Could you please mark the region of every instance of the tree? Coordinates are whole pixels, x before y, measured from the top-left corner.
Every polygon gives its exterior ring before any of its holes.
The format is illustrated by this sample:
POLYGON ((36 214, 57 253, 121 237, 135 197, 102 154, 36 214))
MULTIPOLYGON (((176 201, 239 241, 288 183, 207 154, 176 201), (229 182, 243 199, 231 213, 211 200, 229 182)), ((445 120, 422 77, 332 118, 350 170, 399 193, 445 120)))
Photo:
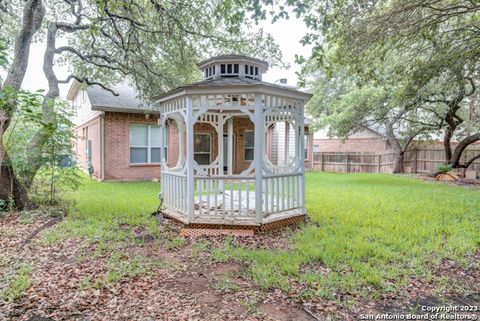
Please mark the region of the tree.
POLYGON ((39 158, 48 140, 57 129, 56 102, 59 96, 59 84, 68 82, 74 79, 87 85, 96 84, 114 93, 108 86, 121 78, 129 78, 145 98, 197 78, 196 62, 207 53, 232 50, 249 54, 254 54, 275 63, 280 57, 278 48, 269 36, 262 33, 244 34, 242 27, 246 18, 248 2, 231 0, 206 1, 178 1, 98 0, 94 1, 78 0, 62 0, 54 3, 37 0, 19 1, 13 0, 1 3, 0 14, 2 24, 15 40, 15 46, 11 52, 12 62, 7 65, 8 74, 1 88, 3 94, 0 114, 2 138, 18 108, 16 96, 20 91, 28 62, 30 46, 35 36, 44 40, 46 44, 43 66, 43 70, 48 82, 48 90, 42 100, 42 118, 43 124, 28 142, 27 170, 22 173, 25 186, 20 184, 7 152, 0 140, 1 171, 0 184, 0 199, 13 198, 18 207, 23 208, 28 200, 27 191, 36 173, 43 163, 39 158), (65 79, 58 79, 53 68, 56 63, 68 63, 72 73, 65 79), (58 38, 67 45, 57 45, 58 38), (19 8, 23 8, 23 13, 19 14, 19 8))
MULTIPOLYGON (((381 104, 377 104, 375 114, 381 114, 386 105, 396 116, 385 113, 390 123, 398 123, 397 128, 412 128, 414 134, 419 129, 423 133, 443 131, 446 160, 454 167, 468 167, 480 154, 461 164, 462 154, 469 145, 480 140, 480 127, 469 125, 468 136, 463 118, 470 110, 468 99, 473 97, 478 79, 478 59, 480 55, 479 36, 480 6, 477 1, 461 0, 418 0, 406 1, 335 0, 327 1, 288 2, 313 31, 304 37, 304 42, 314 44, 314 49, 308 63, 314 67, 314 73, 319 70, 329 77, 342 73, 354 79, 355 88, 366 93, 370 87, 387 89, 389 94, 381 104), (453 137, 460 141, 453 151, 451 141, 453 137)), ((360 102, 356 108, 346 108, 351 113, 349 122, 355 121, 360 126, 365 119, 359 108, 366 108, 360 102)), ((312 75, 311 67, 303 70, 305 76, 312 75)), ((474 113, 469 117, 475 119, 474 113)))
MULTIPOLYGON (((34 35, 40 27, 45 13, 45 9, 40 1, 31 0, 25 2, 23 13, 21 26, 15 41, 13 52, 14 59, 9 67, 7 76, 1 87, 2 94, 0 115, 0 199, 6 200, 12 198, 19 207, 23 207, 27 204, 28 196, 27 191, 24 186, 20 184, 14 172, 10 158, 3 145, 3 136, 10 124, 17 102, 17 93, 20 91, 24 76, 27 68, 31 42, 34 35)), ((4 14, 4 6, 2 6, 2 14, 4 14)))
POLYGON ((394 153, 394 173, 403 173, 403 164, 404 154, 414 139, 422 135, 426 135, 428 131, 439 126, 433 123, 428 124, 418 121, 418 116, 413 109, 409 110, 396 104, 391 96, 394 89, 370 84, 356 85, 354 78, 343 73, 330 77, 317 73, 307 85, 313 90, 313 97, 306 106, 307 110, 317 121, 317 126, 328 126, 330 135, 346 138, 362 129, 367 128, 383 132, 394 153), (410 120, 405 121, 408 116, 410 120))

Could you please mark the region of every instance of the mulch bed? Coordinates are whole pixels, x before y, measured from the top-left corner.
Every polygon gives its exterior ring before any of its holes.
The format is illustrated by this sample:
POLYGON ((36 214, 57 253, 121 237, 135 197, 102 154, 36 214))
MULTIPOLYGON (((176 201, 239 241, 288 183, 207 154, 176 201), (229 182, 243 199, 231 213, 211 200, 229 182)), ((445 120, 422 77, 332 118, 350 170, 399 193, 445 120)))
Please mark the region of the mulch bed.
MULTIPOLYGON (((412 279, 407 288, 398 293, 386 293, 374 301, 354 297, 346 293, 337 293, 334 301, 318 298, 303 300, 297 294, 304 290, 305 285, 292 282, 292 293, 285 293, 279 290, 264 291, 260 289, 242 273, 246 267, 236 263, 212 263, 210 251, 203 251, 193 257, 195 242, 208 240, 211 247, 224 245, 225 236, 191 239, 186 239, 186 245, 177 250, 168 250, 162 247, 161 243, 149 238, 142 244, 129 247, 126 253, 138 253, 174 265, 176 268, 155 267, 148 274, 122 280, 102 288, 82 287, 82 282, 86 277, 95 278, 106 274, 108 258, 100 256, 90 257, 88 253, 94 253, 97 245, 87 243, 80 239, 70 239, 50 245, 41 241, 42 231, 34 232, 44 224, 49 224, 50 218, 39 219, 35 222, 23 223, 18 214, 0 218, 0 278, 15 261, 28 262, 32 267, 31 286, 17 302, 7 302, 0 300, 0 320, 29 320, 34 321, 67 320, 296 320, 358 320, 360 314, 411 312, 415 306, 422 303, 443 302, 464 302, 480 305, 480 296, 474 296, 480 282, 480 271, 477 267, 466 270, 454 262, 446 261, 433 273, 437 276, 450 276, 452 282, 473 293, 471 297, 463 297, 452 287, 440 293, 428 282, 412 279), (213 286, 226 281, 235 283, 235 289, 227 288, 223 289, 213 286), (356 305, 350 306, 340 303, 356 299, 356 305)), ((296 227, 248 237, 234 238, 233 244, 258 249, 289 249, 288 237, 294 233, 296 227)), ((328 272, 327 268, 320 264, 303 267, 328 272)), ((139 235, 143 232, 137 229, 131 232, 139 235)), ((475 258, 478 263, 480 251, 475 258)))
POLYGON ((416 175, 412 177, 417 177, 425 181, 434 182, 444 184, 448 184, 460 186, 469 186, 480 189, 480 180, 470 180, 462 178, 461 178, 455 182, 447 182, 437 181, 432 177, 427 175, 421 174, 423 175, 416 175))

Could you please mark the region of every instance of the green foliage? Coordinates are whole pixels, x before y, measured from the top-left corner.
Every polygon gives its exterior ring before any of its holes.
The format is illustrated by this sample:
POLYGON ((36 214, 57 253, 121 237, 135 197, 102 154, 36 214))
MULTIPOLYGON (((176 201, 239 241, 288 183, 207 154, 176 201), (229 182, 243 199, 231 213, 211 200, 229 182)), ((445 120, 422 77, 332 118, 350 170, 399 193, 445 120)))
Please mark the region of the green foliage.
POLYGON ((87 277, 82 279, 79 285, 81 289, 92 288, 100 289, 105 288, 114 283, 119 282, 125 279, 138 277, 139 276, 152 274, 154 269, 160 268, 163 269, 172 269, 175 267, 171 264, 159 261, 157 258, 126 254, 121 252, 112 252, 107 262, 107 273, 94 279, 87 277))
POLYGON ((178 249, 182 247, 186 244, 186 240, 184 238, 180 237, 176 237, 168 240, 165 246, 166 249, 171 250, 178 249))
MULTIPOLYGON (((270 35, 262 31, 252 32, 250 15, 256 5, 254 1, 233 0, 176 2, 142 1, 136 0, 127 2, 116 0, 110 1, 82 1, 82 9, 82 24, 89 27, 62 34, 62 36, 73 50, 66 51, 58 55, 58 63, 70 66, 74 75, 108 85, 127 79, 137 87, 142 96, 149 98, 184 84, 193 82, 201 79, 196 63, 215 54, 237 53, 251 55, 267 60, 272 65, 281 63, 281 53, 278 46, 270 35)), ((77 19, 71 12, 70 4, 63 1, 55 4, 44 2, 47 10, 45 20, 72 23, 77 19)), ((42 27, 39 33, 43 36, 46 29, 42 27)), ((20 15, 14 21, 19 25, 20 15)))
POLYGON ((45 164, 36 174, 35 179, 30 190, 31 195, 33 196, 32 201, 39 203, 56 204, 62 201, 63 195, 68 192, 77 190, 81 184, 81 173, 77 167, 64 167, 56 165, 49 166, 45 164))
POLYGON ((445 174, 451 171, 452 169, 452 165, 450 164, 443 164, 445 165, 440 165, 437 169, 437 173, 441 174, 445 174))
POLYGON ((241 289, 240 288, 237 283, 226 276, 224 276, 220 279, 216 280, 210 284, 211 288, 215 290, 216 291, 223 293, 228 293, 237 292, 241 289))
POLYGON ((68 218, 57 224, 55 229, 47 231, 46 236, 47 242, 52 243, 69 237, 83 238, 90 242, 100 242, 106 246, 121 242, 127 242, 131 243, 135 241, 135 234, 131 231, 137 227, 145 228, 150 235, 158 237, 161 233, 158 221, 149 214, 156 210, 158 206, 158 199, 159 183, 147 182, 134 182, 124 183, 98 182, 89 178, 82 173, 82 184, 76 192, 67 192, 63 198, 75 205, 70 208, 68 218))
POLYGON ((5 134, 4 144, 8 151, 15 170, 22 184, 28 187, 34 199, 43 203, 55 203, 64 191, 78 189, 80 178, 74 162, 75 156, 73 148, 74 136, 73 129, 74 125, 71 121, 73 111, 70 105, 62 101, 57 101, 55 107, 55 123, 44 121, 41 104, 42 98, 41 91, 33 93, 23 92, 17 93, 18 104, 13 123, 5 134), (26 157, 31 150, 26 148, 35 137, 39 135, 41 128, 48 130, 51 134, 45 143, 42 154, 26 157), (32 172, 40 163, 40 168, 37 173, 32 172), (34 174, 34 180, 30 184, 29 179, 34 174))
POLYGON ((4 38, 0 38, 0 66, 6 66, 8 62, 8 55, 7 50, 8 48, 7 43, 4 38))
POLYGON ((15 301, 21 298, 25 291, 30 287, 31 283, 30 275, 32 270, 31 266, 24 264, 20 264, 16 270, 10 273, 4 274, 0 280, 0 299, 7 301, 15 301))
POLYGON ((471 108, 478 97, 472 97, 470 103, 462 93, 471 91, 471 84, 466 79, 472 79, 475 86, 478 82, 478 57, 480 50, 478 46, 479 36, 474 30, 480 16, 480 9, 470 1, 416 1, 370 1, 356 0, 350 1, 337 0, 325 2, 319 1, 294 2, 286 1, 301 16, 311 32, 304 37, 303 41, 314 46, 311 57, 307 59, 298 56, 298 61, 303 63, 302 75, 303 83, 315 94, 307 107, 310 114, 315 117, 317 126, 329 126, 331 133, 343 137, 355 132, 358 128, 373 124, 391 128, 401 141, 407 142, 409 137, 421 135, 426 138, 433 134, 437 135, 446 128, 445 120, 450 113, 456 114, 454 122, 458 122, 455 134, 459 139, 479 131, 480 114, 471 108), (449 103, 460 94, 459 109, 453 112, 449 103))

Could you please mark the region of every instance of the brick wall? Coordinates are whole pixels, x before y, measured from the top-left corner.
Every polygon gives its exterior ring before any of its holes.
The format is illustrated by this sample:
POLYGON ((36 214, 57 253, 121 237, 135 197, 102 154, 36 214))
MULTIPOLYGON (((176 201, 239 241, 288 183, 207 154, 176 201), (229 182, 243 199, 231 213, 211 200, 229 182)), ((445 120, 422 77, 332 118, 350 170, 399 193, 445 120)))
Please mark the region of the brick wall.
POLYGON ((379 137, 377 138, 353 138, 345 140, 337 139, 314 139, 313 144, 318 146, 320 152, 380 152, 389 150, 390 148, 387 142, 383 138, 379 137))
POLYGON ((107 180, 146 180, 154 178, 160 178, 160 164, 130 164, 129 127, 132 124, 146 124, 157 125, 157 117, 152 115, 148 117, 142 114, 120 113, 106 112, 105 115, 105 161, 104 178, 107 180))

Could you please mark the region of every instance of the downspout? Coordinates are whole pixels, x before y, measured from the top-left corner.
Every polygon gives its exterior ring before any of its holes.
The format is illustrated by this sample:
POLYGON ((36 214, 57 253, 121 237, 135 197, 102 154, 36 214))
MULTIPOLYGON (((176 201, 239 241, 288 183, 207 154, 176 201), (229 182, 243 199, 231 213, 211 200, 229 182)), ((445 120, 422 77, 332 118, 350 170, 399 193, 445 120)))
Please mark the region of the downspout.
POLYGON ((105 155, 105 136, 104 138, 105 133, 104 124, 104 120, 105 112, 101 112, 100 117, 100 150, 101 148, 100 155, 100 179, 103 181, 105 177, 104 175, 105 155))

